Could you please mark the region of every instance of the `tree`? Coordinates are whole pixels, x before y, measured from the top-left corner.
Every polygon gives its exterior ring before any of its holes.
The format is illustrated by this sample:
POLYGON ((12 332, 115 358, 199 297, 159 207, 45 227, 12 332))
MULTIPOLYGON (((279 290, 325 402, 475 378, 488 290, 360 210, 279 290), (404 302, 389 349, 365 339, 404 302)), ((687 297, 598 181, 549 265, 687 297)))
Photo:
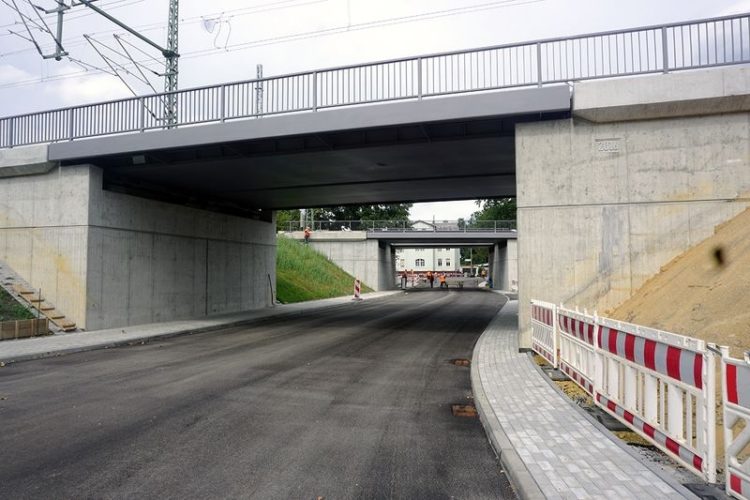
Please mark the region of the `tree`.
POLYGON ((276 213, 277 226, 277 230, 283 231, 287 231, 291 230, 298 229, 300 218, 300 210, 296 209, 297 210, 278 210, 276 213))
MULTIPOLYGON (((497 199, 481 199, 476 202, 480 209, 473 213, 467 224, 468 228, 484 229, 488 221, 515 221, 517 208, 515 198, 501 198, 497 199)), ((461 254, 462 262, 466 262, 470 257, 473 265, 486 264, 489 262, 489 248, 461 248, 461 254)))
POLYGON ((365 220, 407 221, 409 217, 409 211, 412 206, 412 203, 399 203, 397 204, 357 205, 347 206, 338 206, 319 208, 315 209, 315 219, 318 220, 339 221, 350 220, 354 221, 365 220))
POLYGON ((497 199, 485 199, 477 200, 476 202, 480 209, 472 214, 471 218, 471 222, 492 220, 493 221, 502 220, 507 221, 516 219, 516 212, 517 210, 515 198, 501 198, 497 199))

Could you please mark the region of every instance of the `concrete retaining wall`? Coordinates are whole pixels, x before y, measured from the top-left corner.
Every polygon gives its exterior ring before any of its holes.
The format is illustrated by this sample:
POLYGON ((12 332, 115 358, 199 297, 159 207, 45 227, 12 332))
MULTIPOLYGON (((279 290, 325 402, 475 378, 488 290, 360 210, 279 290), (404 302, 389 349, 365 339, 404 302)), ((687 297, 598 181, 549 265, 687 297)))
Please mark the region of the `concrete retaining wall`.
POLYGON ((0 181, 0 257, 35 288, 41 288, 46 297, 80 326, 89 330, 201 316, 212 313, 238 311, 270 305, 269 277, 275 288, 275 236, 273 224, 167 204, 102 190, 102 173, 97 167, 85 166, 57 168, 46 174, 7 178, 0 181))
MULTIPOLYGON (((381 247, 377 240, 367 240, 365 231, 319 231, 312 234, 309 244, 317 251, 348 273, 358 278, 365 284, 376 291, 392 290, 395 286, 395 271, 393 253, 389 245, 381 247)), ((303 232, 294 232, 289 235, 296 239, 303 239, 303 232)))

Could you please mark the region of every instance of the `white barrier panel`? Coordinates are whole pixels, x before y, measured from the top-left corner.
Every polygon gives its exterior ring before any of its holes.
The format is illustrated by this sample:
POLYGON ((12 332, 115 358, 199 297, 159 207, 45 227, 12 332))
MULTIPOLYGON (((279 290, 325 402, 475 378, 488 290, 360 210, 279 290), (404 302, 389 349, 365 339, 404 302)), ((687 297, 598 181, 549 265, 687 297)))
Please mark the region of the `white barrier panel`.
POLYGON ((704 341, 649 328, 597 317, 599 328, 596 341, 601 373, 601 386, 595 385, 597 404, 694 472, 710 482, 716 482, 715 415, 715 354, 707 350, 704 341))
POLYGON ((557 329, 559 336, 559 346, 560 350, 559 359, 560 369, 590 395, 594 396, 594 384, 597 362, 595 341, 598 330, 594 317, 561 307, 557 307, 557 329))
POLYGON ((750 462, 747 449, 750 445, 750 362, 746 353, 744 361, 728 357, 728 347, 721 347, 723 385, 724 427, 726 490, 728 494, 736 498, 750 500, 750 462))
POLYGON ((531 307, 532 341, 532 349, 537 353, 545 358, 554 368, 558 368, 558 354, 556 324, 556 307, 554 304, 535 300, 531 300, 531 307))

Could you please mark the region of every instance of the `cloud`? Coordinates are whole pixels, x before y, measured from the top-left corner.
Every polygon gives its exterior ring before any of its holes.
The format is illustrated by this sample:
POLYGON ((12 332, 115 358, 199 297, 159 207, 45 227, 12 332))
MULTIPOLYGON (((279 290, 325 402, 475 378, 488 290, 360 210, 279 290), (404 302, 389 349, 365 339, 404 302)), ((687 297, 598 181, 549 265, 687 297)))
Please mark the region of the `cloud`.
POLYGON ((23 81, 35 78, 35 76, 21 69, 9 64, 0 64, 0 84, 14 83, 16 82, 23 81))
POLYGON ((732 15, 737 14, 744 13, 750 11, 750 0, 743 0, 736 2, 718 12, 718 16, 732 15))
POLYGON ((53 95, 58 98, 62 106, 74 105, 86 103, 111 100, 130 96, 130 93, 120 81, 109 75, 94 74, 83 76, 79 78, 68 78, 54 83, 54 85, 45 87, 45 93, 49 95, 53 95))

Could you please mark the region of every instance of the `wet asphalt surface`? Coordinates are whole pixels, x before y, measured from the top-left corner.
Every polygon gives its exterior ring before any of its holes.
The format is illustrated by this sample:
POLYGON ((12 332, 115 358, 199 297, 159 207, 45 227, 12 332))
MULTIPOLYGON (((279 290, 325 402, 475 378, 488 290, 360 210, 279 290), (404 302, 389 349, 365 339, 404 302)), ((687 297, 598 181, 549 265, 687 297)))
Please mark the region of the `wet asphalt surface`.
POLYGON ((472 403, 469 369, 448 363, 452 358, 469 358, 476 339, 500 307, 500 297, 489 292, 428 290, 225 330, 175 338, 150 344, 91 352, 0 367, 0 498, 151 498, 370 499, 513 498, 513 493, 477 418, 453 417, 449 405, 472 403))

